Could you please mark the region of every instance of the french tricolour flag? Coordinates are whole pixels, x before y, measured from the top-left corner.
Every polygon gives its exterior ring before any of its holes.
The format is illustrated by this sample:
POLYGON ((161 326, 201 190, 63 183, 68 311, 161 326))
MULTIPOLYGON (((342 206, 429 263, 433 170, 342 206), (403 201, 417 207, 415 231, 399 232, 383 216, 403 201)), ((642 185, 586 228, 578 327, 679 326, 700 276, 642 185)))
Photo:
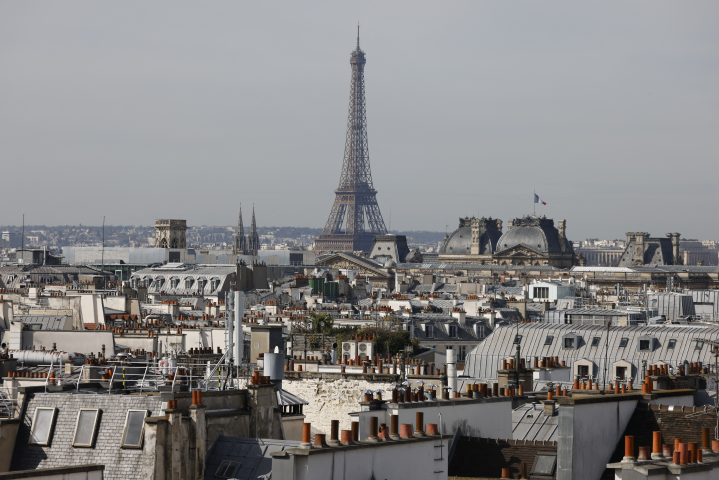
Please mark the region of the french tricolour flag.
POLYGON ((534 203, 541 203, 542 205, 546 205, 546 201, 545 203, 535 192, 534 197, 534 203))

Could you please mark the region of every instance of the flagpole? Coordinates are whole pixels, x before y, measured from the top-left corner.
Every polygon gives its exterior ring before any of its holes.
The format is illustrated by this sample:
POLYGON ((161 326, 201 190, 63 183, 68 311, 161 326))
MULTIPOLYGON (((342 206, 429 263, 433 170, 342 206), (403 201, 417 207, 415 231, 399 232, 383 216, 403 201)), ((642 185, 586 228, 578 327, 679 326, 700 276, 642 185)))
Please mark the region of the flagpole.
POLYGON ((536 216, 536 188, 534 188, 533 191, 534 195, 533 200, 533 216, 537 217, 536 216))

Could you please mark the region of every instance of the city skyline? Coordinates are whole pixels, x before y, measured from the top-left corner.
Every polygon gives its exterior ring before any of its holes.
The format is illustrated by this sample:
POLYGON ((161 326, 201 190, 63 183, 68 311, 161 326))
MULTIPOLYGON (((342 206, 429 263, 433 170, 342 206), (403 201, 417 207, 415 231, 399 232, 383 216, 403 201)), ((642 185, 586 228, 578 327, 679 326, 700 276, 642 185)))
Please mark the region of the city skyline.
MULTIPOLYGON (((115 224, 150 224, 157 218, 184 218, 189 224, 232 225, 241 204, 256 203, 260 224, 323 227, 327 212, 314 206, 331 203, 343 147, 348 77, 346 59, 355 42, 357 19, 362 25, 362 42, 368 56, 368 120, 376 189, 388 224, 391 212, 393 230, 441 231, 461 217, 474 215, 508 219, 531 213, 534 189, 548 205, 538 207, 537 214, 567 221, 568 238, 621 238, 625 231, 681 232, 690 238, 718 238, 719 230, 702 214, 719 196, 710 185, 719 168, 716 163, 717 43, 719 35, 711 22, 719 7, 710 3, 696 3, 689 9, 666 2, 625 5, 619 17, 613 7, 558 2, 519 10, 507 5, 458 3, 453 10, 427 4, 408 15, 403 7, 374 3, 358 8, 321 3, 314 9, 287 4, 286 15, 277 17, 269 6, 221 3, 209 9, 182 4, 169 15, 163 3, 140 7, 138 2, 120 6, 75 2, 81 9, 6 3, 0 6, 0 56, 8 69, 0 81, 0 132, 6 177, 31 180, 38 195, 25 195, 26 180, 5 184, 6 197, 17 200, 33 224, 100 224, 103 214, 115 224), (198 196, 210 196, 220 208, 207 209, 198 196), (62 201, 48 201, 58 190, 62 201), (108 201, 87 200, 98 195, 108 201)), ((22 215, 8 210, 0 215, 0 224, 20 224, 22 215)))

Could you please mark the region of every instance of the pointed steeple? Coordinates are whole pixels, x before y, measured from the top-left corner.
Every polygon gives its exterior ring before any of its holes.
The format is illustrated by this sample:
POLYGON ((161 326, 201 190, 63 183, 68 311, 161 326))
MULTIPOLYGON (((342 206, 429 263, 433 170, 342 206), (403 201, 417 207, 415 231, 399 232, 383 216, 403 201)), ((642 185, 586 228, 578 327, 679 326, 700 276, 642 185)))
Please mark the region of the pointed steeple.
POLYGON ((260 249, 260 245, 259 236, 257 232, 256 221, 255 217, 254 204, 253 205, 253 211, 252 216, 251 231, 248 237, 247 242, 247 249, 250 255, 257 255, 258 250, 260 249))
POLYGON ((234 255, 243 255, 247 254, 247 239, 244 233, 244 230, 242 216, 241 203, 240 206, 239 217, 238 224, 235 239, 233 251, 234 255))

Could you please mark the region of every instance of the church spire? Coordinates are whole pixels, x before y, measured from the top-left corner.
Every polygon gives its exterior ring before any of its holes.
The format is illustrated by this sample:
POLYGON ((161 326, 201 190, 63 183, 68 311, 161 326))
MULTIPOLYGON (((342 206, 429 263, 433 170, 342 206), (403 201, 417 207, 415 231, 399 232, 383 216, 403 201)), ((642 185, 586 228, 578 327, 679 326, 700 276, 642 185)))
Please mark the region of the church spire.
POLYGON ((247 239, 244 233, 243 221, 242 216, 241 203, 240 206, 239 217, 238 224, 235 239, 233 251, 234 255, 243 255, 247 254, 247 239))
POLYGON ((256 221, 255 216, 254 203, 252 216, 251 231, 247 240, 247 249, 250 255, 257 255, 257 253, 260 248, 259 236, 257 232, 256 221))

